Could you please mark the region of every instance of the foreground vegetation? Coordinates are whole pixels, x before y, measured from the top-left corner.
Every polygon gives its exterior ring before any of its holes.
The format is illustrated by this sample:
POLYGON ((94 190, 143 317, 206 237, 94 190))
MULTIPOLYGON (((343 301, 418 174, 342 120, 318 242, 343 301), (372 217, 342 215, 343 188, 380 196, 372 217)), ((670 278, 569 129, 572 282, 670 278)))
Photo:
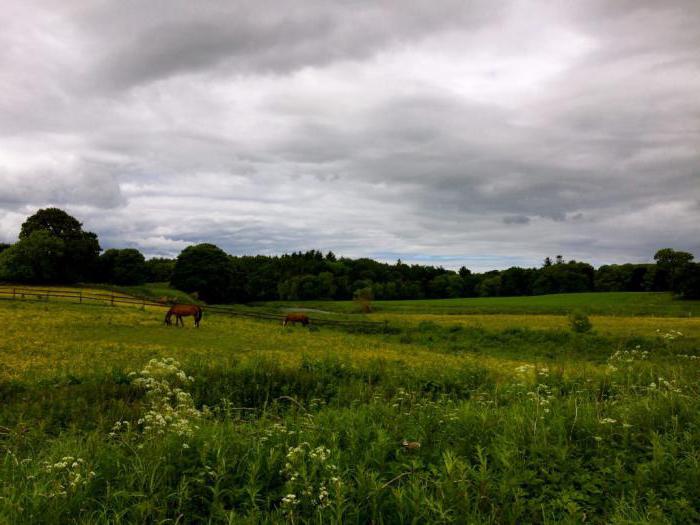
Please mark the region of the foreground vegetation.
POLYGON ((639 336, 613 331, 579 335, 565 329, 468 325, 405 319, 386 334, 349 333, 328 329, 283 329, 277 324, 205 314, 201 330, 163 327, 161 309, 2 300, 3 338, 0 344, 0 522, 15 523, 255 523, 259 522, 388 523, 688 523, 700 520, 700 371, 697 336, 669 326, 639 336))

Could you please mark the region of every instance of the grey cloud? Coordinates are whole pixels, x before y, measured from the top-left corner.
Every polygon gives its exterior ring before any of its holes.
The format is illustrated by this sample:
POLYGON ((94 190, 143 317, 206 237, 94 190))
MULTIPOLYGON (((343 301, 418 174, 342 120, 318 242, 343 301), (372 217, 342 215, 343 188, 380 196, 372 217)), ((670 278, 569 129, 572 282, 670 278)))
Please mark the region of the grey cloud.
POLYGON ((308 126, 296 129, 291 142, 278 148, 296 162, 302 158, 310 162, 342 161, 347 164, 346 175, 357 181, 384 181, 402 188, 404 198, 417 200, 423 209, 458 214, 462 211, 516 213, 546 217, 561 221, 583 208, 594 209, 631 204, 673 193, 680 197, 696 188, 697 178, 692 175, 698 154, 692 150, 683 158, 672 161, 666 158, 646 160, 632 170, 619 171, 619 165, 648 150, 648 141, 641 136, 637 144, 631 144, 627 137, 612 137, 602 143, 589 141, 569 132, 557 136, 546 126, 521 129, 508 124, 508 115, 497 109, 475 107, 445 98, 437 100, 409 98, 401 101, 391 101, 386 107, 372 113, 359 129, 347 134, 336 127, 309 132, 308 126), (655 172, 660 165, 667 169, 676 166, 675 170, 661 174, 655 172), (638 185, 639 169, 646 172, 644 183, 638 185), (674 188, 668 188, 669 180, 674 180, 674 188))
POLYGON ((0 169, 0 207, 6 209, 14 209, 48 204, 61 205, 83 205, 105 209, 115 208, 125 203, 119 184, 113 175, 95 164, 85 163, 83 166, 72 165, 75 171, 67 172, 48 167, 19 172, 0 169))
POLYGON ((9 241, 23 214, 48 204, 64 205, 99 234, 104 246, 134 246, 151 255, 174 255, 189 242, 214 241, 234 253, 275 253, 314 247, 349 255, 403 255, 418 261, 431 256, 449 266, 538 264, 544 255, 559 253, 600 263, 648 259, 661 244, 698 252, 697 223, 700 218, 700 75, 700 8, 696 2, 589 2, 573 4, 487 3, 411 3, 410 7, 359 0, 351 3, 252 3, 11 2, 0 26, 0 236, 9 241))
POLYGON ((512 216, 507 216, 503 218, 504 224, 512 225, 513 224, 528 224, 530 221, 530 217, 523 215, 516 215, 512 216))
POLYGON ((388 45, 417 38, 436 31, 452 28, 466 29, 476 27, 494 18, 500 9, 479 1, 471 6, 450 0, 437 9, 431 2, 412 2, 395 9, 389 3, 357 0, 342 4, 319 1, 289 2, 282 5, 276 2, 244 1, 202 5, 184 1, 156 1, 141 5, 135 10, 107 3, 80 11, 77 26, 89 37, 105 44, 105 33, 108 49, 97 56, 93 79, 97 84, 125 88, 177 74, 219 69, 245 74, 276 73, 284 74, 308 66, 323 66, 337 60, 360 59, 372 56, 388 45), (452 11, 454 16, 445 16, 444 10, 452 11))

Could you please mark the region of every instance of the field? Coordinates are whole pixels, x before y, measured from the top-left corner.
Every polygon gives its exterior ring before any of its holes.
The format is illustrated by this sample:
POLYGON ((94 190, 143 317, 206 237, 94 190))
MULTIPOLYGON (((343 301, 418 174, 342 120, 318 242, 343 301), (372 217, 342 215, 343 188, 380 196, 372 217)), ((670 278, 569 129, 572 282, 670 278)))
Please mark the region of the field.
MULTIPOLYGON (((370 319, 390 321, 383 334, 328 327, 283 328, 276 323, 206 313, 200 329, 163 326, 163 308, 0 298, 0 523, 690 523, 700 521, 700 323, 698 303, 679 303, 662 294, 581 294, 575 296, 378 303, 370 319), (592 313, 593 333, 572 333, 563 314, 573 306, 592 313)), ((354 304, 323 302, 302 305, 350 316, 354 304)), ((265 310, 288 308, 290 304, 265 304, 265 310)))
MULTIPOLYGON (((669 293, 626 292, 597 292, 591 293, 563 294, 514 297, 494 297, 424 300, 386 300, 373 302, 373 310, 378 313, 402 313, 459 314, 540 314, 561 315, 568 314, 571 310, 580 309, 592 314, 611 316, 643 316, 696 317, 700 314, 700 301, 675 301, 669 293)), ((304 301, 291 303, 281 302, 260 303, 269 307, 297 305, 336 312, 354 312, 358 308, 350 301, 304 301)))

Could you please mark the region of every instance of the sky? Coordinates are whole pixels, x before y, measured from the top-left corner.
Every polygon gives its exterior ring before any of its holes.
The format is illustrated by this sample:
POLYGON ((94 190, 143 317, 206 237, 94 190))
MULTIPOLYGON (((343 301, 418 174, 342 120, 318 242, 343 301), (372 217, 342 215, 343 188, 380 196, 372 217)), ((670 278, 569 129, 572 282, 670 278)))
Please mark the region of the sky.
POLYGON ((275 254, 314 248, 348 256, 486 270, 514 266, 539 266, 544 257, 558 255, 599 264, 650 261, 657 248, 668 247, 700 253, 700 2, 631 0, 570 2, 520 1, 231 1, 142 1, 4 0, 0 28, 0 242, 14 242, 24 219, 40 207, 57 206, 69 211, 99 236, 102 247, 135 247, 149 256, 174 256, 191 243, 212 242, 232 254, 275 254))

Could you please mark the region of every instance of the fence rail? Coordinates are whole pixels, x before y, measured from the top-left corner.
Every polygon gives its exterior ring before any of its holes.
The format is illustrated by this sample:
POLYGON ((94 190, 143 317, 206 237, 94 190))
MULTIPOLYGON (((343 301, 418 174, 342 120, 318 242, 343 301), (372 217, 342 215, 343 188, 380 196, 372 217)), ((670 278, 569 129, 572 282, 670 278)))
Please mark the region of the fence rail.
MULTIPOLYGON (((81 303, 90 301, 108 303, 112 305, 122 304, 168 308, 175 303, 169 302, 162 302, 149 298, 139 298, 120 293, 99 293, 69 290, 58 290, 35 288, 1 286, 0 291, 0 296, 10 297, 14 299, 27 300, 42 300, 47 301, 51 298, 66 299, 71 299, 81 303)), ((286 315, 267 312, 243 312, 232 307, 220 305, 196 305, 208 312, 236 317, 266 320, 282 321, 286 315)), ((342 320, 317 318, 309 316, 312 325, 342 327, 354 329, 379 330, 387 330, 388 322, 342 320)))

